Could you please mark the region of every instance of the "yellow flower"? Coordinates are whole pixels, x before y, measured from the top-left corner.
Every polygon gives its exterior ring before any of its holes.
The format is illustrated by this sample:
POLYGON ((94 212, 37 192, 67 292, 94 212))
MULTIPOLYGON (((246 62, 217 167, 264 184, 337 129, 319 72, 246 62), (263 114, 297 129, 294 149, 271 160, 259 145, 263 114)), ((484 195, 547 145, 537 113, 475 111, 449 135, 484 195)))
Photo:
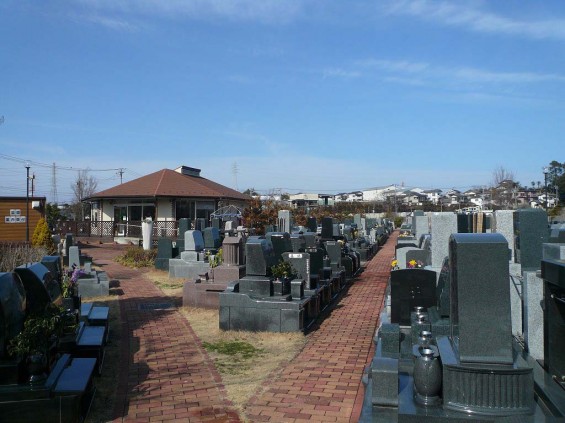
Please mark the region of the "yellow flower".
POLYGON ((391 262, 391 267, 396 267, 398 265, 398 261, 396 259, 391 262))
POLYGON ((416 266, 417 263, 416 260, 412 259, 414 260, 410 260, 409 263, 410 265, 415 266, 416 266))

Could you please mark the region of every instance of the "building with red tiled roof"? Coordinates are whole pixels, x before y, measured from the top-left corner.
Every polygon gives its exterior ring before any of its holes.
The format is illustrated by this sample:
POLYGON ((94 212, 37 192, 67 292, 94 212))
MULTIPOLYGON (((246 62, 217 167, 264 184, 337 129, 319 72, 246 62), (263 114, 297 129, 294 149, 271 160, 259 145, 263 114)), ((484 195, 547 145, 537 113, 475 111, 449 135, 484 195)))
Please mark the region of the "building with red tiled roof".
POLYGON ((251 200, 249 196, 200 176, 200 169, 183 166, 174 170, 164 169, 136 179, 96 193, 82 200, 91 203, 91 218, 92 222, 101 221, 112 221, 116 223, 138 222, 148 217, 160 221, 177 221, 181 218, 191 218, 193 222, 197 218, 204 218, 208 220, 213 212, 219 208, 232 205, 242 209, 251 200))

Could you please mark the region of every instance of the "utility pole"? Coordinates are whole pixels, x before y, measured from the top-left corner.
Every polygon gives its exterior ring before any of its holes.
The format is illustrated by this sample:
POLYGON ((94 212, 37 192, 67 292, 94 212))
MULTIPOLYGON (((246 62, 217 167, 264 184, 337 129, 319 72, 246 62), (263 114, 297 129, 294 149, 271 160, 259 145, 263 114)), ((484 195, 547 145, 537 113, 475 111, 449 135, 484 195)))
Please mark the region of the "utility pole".
POLYGON ((30 167, 29 162, 26 162, 26 215, 26 243, 29 243, 29 178, 30 180, 29 173, 30 167))
POLYGON ((118 173, 120 177, 120 184, 124 183, 123 182, 123 177, 122 179, 124 171, 123 168, 120 168, 118 172, 118 173))

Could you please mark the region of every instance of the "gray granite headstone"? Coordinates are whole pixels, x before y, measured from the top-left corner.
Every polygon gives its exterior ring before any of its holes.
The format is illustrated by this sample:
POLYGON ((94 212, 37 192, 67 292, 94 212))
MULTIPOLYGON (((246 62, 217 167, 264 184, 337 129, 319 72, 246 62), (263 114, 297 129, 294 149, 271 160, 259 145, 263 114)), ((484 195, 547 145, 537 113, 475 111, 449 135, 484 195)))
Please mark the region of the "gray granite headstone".
POLYGON ((204 248, 209 249, 218 249, 221 245, 221 241, 219 229, 214 226, 205 228, 202 234, 204 241, 204 248))
POLYGON ((246 276, 266 276, 269 268, 275 264, 276 264, 275 257, 272 245, 268 240, 260 238, 250 238, 245 245, 246 257, 246 276))
POLYGON ((76 267, 80 267, 80 256, 79 247, 77 246, 70 246, 68 254, 69 254, 68 258, 68 262, 69 268, 72 268, 74 264, 76 267))
POLYGON ((514 240, 514 210, 498 210, 494 212, 494 232, 502 234, 507 241, 511 252, 510 260, 514 260, 515 247, 514 240))
POLYGON ((437 213, 433 213, 431 217, 431 237, 432 267, 436 268, 440 268, 444 259, 448 254, 449 250, 448 249, 449 239, 452 234, 457 233, 457 218, 456 214, 449 212, 439 212, 437 213))
POLYGON ((278 213, 278 230, 281 232, 286 232, 290 233, 291 231, 292 224, 291 217, 291 212, 288 210, 279 210, 278 213))
POLYGON ((418 214, 413 216, 413 224, 412 226, 415 237, 418 241, 420 239, 421 235, 429 233, 429 221, 428 216, 422 214, 422 215, 418 214))
POLYGON ((508 258, 508 245, 506 239, 500 234, 452 234, 449 241, 450 278, 451 290, 450 300, 451 306, 450 318, 452 339, 458 344, 459 358, 462 363, 513 364, 508 258))
POLYGON ((409 248, 406 252, 406 263, 408 263, 412 260, 415 260, 418 264, 420 261, 424 267, 431 265, 431 255, 430 251, 421 249, 413 249, 409 248))
POLYGON ((523 274, 523 294, 524 320, 523 325, 524 329, 523 336, 528 348, 530 356, 537 360, 543 360, 544 354, 544 320, 542 304, 543 298, 543 280, 537 276, 537 272, 533 271, 525 271, 523 274))
POLYGON ((15 273, 6 273, 2 272, 0 275, 0 322, 2 323, 0 326, 0 359, 7 356, 6 348, 10 340, 19 334, 23 328, 25 313, 26 301, 24 288, 20 279, 15 273))
POLYGON ((548 242, 549 232, 547 214, 544 210, 538 209, 522 209, 516 211, 514 216, 515 244, 516 251, 515 255, 516 261, 522 265, 522 271, 540 269, 542 256, 542 244, 548 242))
POLYGON ((283 253, 283 260, 290 263, 293 268, 296 272, 298 279, 303 279, 309 285, 311 272, 310 269, 310 254, 302 252, 302 253, 288 253, 283 253))
POLYGON ((185 251, 194 251, 198 252, 204 250, 204 240, 201 231, 197 230, 189 230, 185 232, 185 251))
POLYGON ((186 231, 191 230, 192 223, 190 218, 180 218, 178 224, 178 238, 183 239, 184 239, 184 235, 186 231))

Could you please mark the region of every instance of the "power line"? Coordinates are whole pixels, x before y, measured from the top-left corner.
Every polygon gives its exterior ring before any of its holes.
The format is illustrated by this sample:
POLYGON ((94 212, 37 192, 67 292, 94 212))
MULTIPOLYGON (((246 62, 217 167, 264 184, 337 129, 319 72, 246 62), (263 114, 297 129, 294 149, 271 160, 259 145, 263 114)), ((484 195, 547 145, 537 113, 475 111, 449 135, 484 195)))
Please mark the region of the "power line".
MULTIPOLYGON (((28 164, 36 166, 41 167, 51 168, 54 164, 47 164, 24 159, 11 156, 3 154, 0 154, 0 158, 21 163, 28 164)), ((77 171, 103 172, 106 171, 121 171, 125 168, 117 168, 99 169, 85 168, 81 168, 66 166, 56 166, 56 168, 60 170, 77 171)))

